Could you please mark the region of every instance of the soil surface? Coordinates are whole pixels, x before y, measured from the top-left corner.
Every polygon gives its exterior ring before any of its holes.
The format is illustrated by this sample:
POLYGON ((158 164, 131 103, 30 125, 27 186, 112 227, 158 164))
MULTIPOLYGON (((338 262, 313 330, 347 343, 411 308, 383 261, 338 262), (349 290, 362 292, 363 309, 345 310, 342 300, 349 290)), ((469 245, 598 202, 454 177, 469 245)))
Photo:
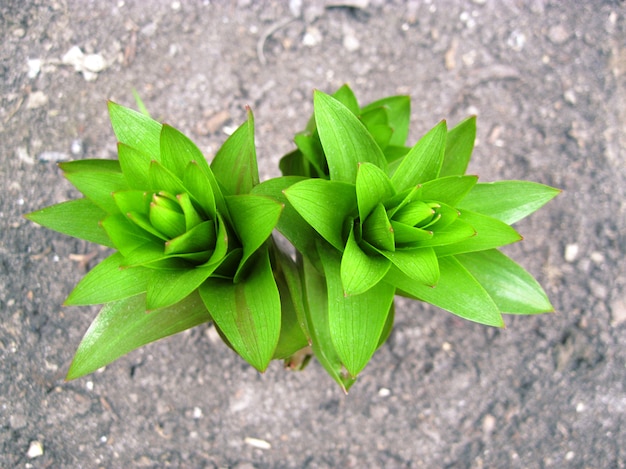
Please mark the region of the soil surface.
POLYGON ((626 468, 626 151, 626 10, 620 1, 476 0, 410 1, 355 0, 173 1, 3 0, 0 4, 0 270, 0 467, 70 468, 189 467, 226 468, 626 468), (203 326, 137 350, 93 375, 67 383, 63 380, 73 353, 98 308, 65 308, 60 305, 82 275, 108 254, 102 248, 40 228, 21 217, 24 213, 78 196, 56 166, 58 160, 115 157, 116 142, 108 122, 106 99, 134 107, 132 89, 136 89, 153 115, 188 133, 210 159, 231 129, 244 121, 246 104, 255 112, 261 179, 278 175, 277 159, 292 148, 291 136, 304 127, 312 110, 312 89, 331 92, 347 81, 363 103, 392 94, 409 94, 413 99, 411 141, 415 141, 443 117, 453 125, 472 113, 478 116, 478 144, 469 170, 483 180, 528 179, 562 188, 564 192, 539 212, 515 225, 527 239, 505 250, 537 277, 548 293, 558 313, 531 317, 508 317, 503 331, 477 325, 416 302, 398 301, 395 330, 346 397, 316 361, 303 372, 287 372, 278 361, 262 376, 222 344, 211 326, 203 326))

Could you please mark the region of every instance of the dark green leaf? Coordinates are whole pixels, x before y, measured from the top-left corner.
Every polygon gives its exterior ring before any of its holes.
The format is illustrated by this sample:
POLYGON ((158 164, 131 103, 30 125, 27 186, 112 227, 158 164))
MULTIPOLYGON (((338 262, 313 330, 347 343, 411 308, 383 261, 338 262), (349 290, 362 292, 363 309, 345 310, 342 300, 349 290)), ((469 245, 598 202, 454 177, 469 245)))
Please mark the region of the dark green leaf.
POLYGON ((114 253, 94 267, 77 285, 65 301, 64 305, 80 305, 101 304, 119 300, 146 292, 149 270, 141 267, 126 269, 121 268, 124 258, 120 253, 114 253))
POLYGON ((355 214, 357 208, 355 186, 337 181, 330 181, 318 179, 311 179, 298 182, 284 191, 288 200, 299 214, 324 238, 339 250, 343 250, 344 244, 343 232, 344 224, 349 215, 355 214))
POLYGON ((217 153, 211 164, 211 168, 216 178, 224 189, 226 195, 248 194, 259 181, 254 136, 254 120, 252 112, 248 108, 248 120, 237 129, 226 141, 217 153))
POLYGON ((472 116, 461 122, 447 133, 445 154, 442 167, 440 172, 440 176, 464 175, 472 155, 476 134, 476 117, 472 116))
POLYGON ((487 292, 473 276, 453 257, 439 258, 440 277, 436 287, 430 287, 414 281, 393 266, 385 279, 398 288, 401 293, 432 304, 468 320, 491 326, 504 327, 503 319, 497 306, 487 292))
POLYGON ((443 160, 445 148, 446 134, 446 122, 442 121, 419 140, 404 158, 395 172, 391 179, 396 191, 400 192, 417 184, 426 182, 437 178, 439 174, 443 160))
POLYGON ((508 224, 512 224, 537 210, 561 192, 560 190, 540 184, 528 181, 500 181, 496 182, 476 184, 460 203, 459 207, 484 214, 508 224))
POLYGON ((316 90, 314 97, 315 118, 320 138, 327 159, 331 180, 355 183, 358 163, 370 162, 382 169, 386 169, 386 161, 381 150, 360 120, 347 108, 334 98, 316 90))
POLYGON ((454 256, 476 279, 490 295, 502 312, 517 314, 535 314, 555 311, 547 296, 537 281, 523 268, 498 250, 489 250, 458 255, 454 256))
POLYGON ((160 142, 161 124, 146 116, 138 112, 109 101, 108 105, 111 123, 118 141, 128 146, 133 148, 155 160, 160 161, 160 142))
POLYGON ((219 189, 216 190, 217 184, 209 167, 205 172, 196 162, 190 162, 185 169, 183 181, 184 185, 191 195, 199 204, 209 218, 214 219, 216 215, 217 205, 216 197, 219 201, 219 208, 220 212, 225 213, 226 209, 225 203, 219 189), (212 177, 213 183, 211 181, 212 177))
POLYGON ((150 342, 172 335, 211 320, 208 312, 197 294, 192 294, 183 301, 171 307, 157 310, 146 315, 145 295, 139 295, 105 305, 91 325, 82 340, 75 355, 67 375, 66 379, 71 380, 93 372, 131 351, 150 342))
POLYGON ((64 202, 24 215, 27 219, 53 230, 64 234, 96 243, 109 247, 114 247, 114 244, 102 227, 100 223, 107 215, 107 213, 88 199, 78 199, 64 202))
POLYGON ((210 278, 200 288, 201 297, 217 325, 238 354, 258 370, 262 372, 266 369, 273 355, 280 335, 281 319, 281 306, 279 293, 274 279, 267 249, 258 250, 256 260, 247 277, 237 283, 226 280, 210 278))

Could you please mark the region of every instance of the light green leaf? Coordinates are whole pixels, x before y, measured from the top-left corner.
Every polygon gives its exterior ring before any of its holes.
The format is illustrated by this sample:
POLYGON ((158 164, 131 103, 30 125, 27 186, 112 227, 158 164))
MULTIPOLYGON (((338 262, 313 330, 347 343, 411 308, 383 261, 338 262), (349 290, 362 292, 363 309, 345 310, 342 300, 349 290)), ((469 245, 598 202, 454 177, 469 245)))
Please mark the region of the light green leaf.
POLYGON ((248 194, 236 196, 226 196, 226 201, 233 223, 236 232, 243 246, 243 256, 240 267, 237 272, 234 281, 237 282, 244 271, 244 268, 247 261, 267 239, 275 228, 282 211, 282 205, 268 197, 248 194))
POLYGON ((387 199, 392 197, 395 193, 388 176, 378 167, 370 163, 361 163, 359 166, 356 179, 356 187, 357 201, 360 219, 365 220, 378 204, 384 203, 387 199))
POLYGON ((389 260, 376 252, 365 253, 357 243, 354 236, 354 229, 351 229, 344 253, 341 259, 341 281, 346 295, 353 295, 362 293, 368 290, 378 283, 386 274, 391 264, 389 260))
POLYGON ((208 170, 208 165, 202 153, 192 141, 186 136, 176 129, 164 123, 161 130, 160 139, 161 163, 165 167, 180 178, 182 178, 186 168, 190 162, 194 162, 204 170, 208 170))
POLYGON ((496 182, 476 184, 463 200, 459 203, 459 207, 486 215, 508 224, 512 224, 537 210, 561 192, 559 189, 528 181, 500 181, 496 182))
POLYGON ((364 293, 350 296, 345 296, 341 286, 340 259, 339 254, 328 249, 321 249, 320 254, 326 278, 326 284, 328 292, 328 301, 329 329, 332 341, 339 356, 350 376, 356 377, 369 361, 377 348, 388 316, 395 292, 395 288, 391 285, 384 282, 379 282, 364 293))
POLYGON ((118 143, 118 157, 121 168, 127 183, 130 188, 140 190, 146 190, 150 187, 149 178, 149 170, 151 158, 132 147, 126 145, 122 143, 118 143))
POLYGON ((186 232, 204 221, 196 209, 188 193, 182 193, 175 196, 178 202, 180 207, 183 211, 185 219, 185 226, 186 232))
POLYGON ((147 288, 146 307, 148 311, 167 307, 177 303, 185 298, 195 290, 214 272, 218 265, 214 265, 204 266, 188 269, 175 270, 153 269, 147 288))
POLYGON ((436 285, 439 279, 439 264, 433 248, 419 248, 415 249, 409 249, 397 250, 393 252, 383 251, 382 254, 388 258, 397 268, 414 281, 430 286, 436 285))
POLYGON ((472 116, 461 122, 447 133, 445 154, 442 167, 439 175, 442 176, 464 175, 471 157, 475 141, 476 133, 476 117, 472 116))
POLYGON ((66 379, 71 380, 93 372, 135 349, 151 342, 177 333, 211 320, 210 316, 198 294, 192 294, 183 301, 171 307, 157 310, 146 315, 145 295, 141 294, 105 305, 87 331, 80 344, 69 369, 66 379))
POLYGON ((211 168, 216 178, 224 189, 225 195, 247 194, 259 181, 254 135, 254 120, 252 112, 248 108, 248 120, 239 127, 226 141, 217 153, 211 164, 211 168))
POLYGON ((391 268, 385 280, 398 288, 400 294, 416 298, 432 304, 468 320, 491 326, 504 327, 504 323, 500 312, 496 304, 487 292, 473 276, 453 257, 439 258, 440 277, 436 287, 430 287, 414 281, 394 267, 391 268))
POLYGON ((185 218, 184 214, 177 210, 173 210, 157 203, 153 202, 150 209, 149 218, 151 226, 155 228, 160 233, 164 234, 167 239, 171 239, 182 235, 185 231, 185 218))
POLYGON ((334 98, 319 91, 315 91, 314 98, 315 119, 320 138, 328 164, 331 179, 335 181, 341 181, 355 184, 358 163, 365 162, 370 162, 382 169, 386 169, 386 160, 381 150, 365 127, 355 115, 346 107, 334 98))
MULTIPOLYGON (((316 357, 329 374, 340 386, 345 393, 357 380, 346 373, 331 337, 329 326, 328 291, 325 278, 305 256, 301 265, 303 282, 306 317, 311 340, 311 346, 316 357)), ((321 241, 318 245, 318 249, 330 249, 327 247, 321 247, 321 241)))
POLYGON ((108 105, 111 123, 118 141, 128 146, 133 148, 155 160, 160 161, 160 142, 161 124, 150 118, 138 112, 109 101, 108 105))
POLYGON ((390 96, 376 101, 369 104, 362 109, 362 113, 366 113, 377 108, 385 108, 388 118, 388 125, 394 130, 391 138, 389 144, 395 146, 404 146, 409 133, 410 113, 410 96, 390 96))
POLYGON ((148 213, 153 194, 152 193, 140 190, 127 190, 123 191, 120 191, 113 193, 114 200, 119 210, 122 214, 127 214, 131 212, 134 212, 146 214, 148 213))
POLYGON ((404 158, 391 178, 392 183, 396 191, 400 192, 417 184, 426 182, 437 178, 439 174, 443 160, 445 148, 446 130, 446 122, 442 121, 419 140, 404 158))
POLYGON ((23 216, 28 219, 45 227, 64 234, 99 244, 109 247, 114 247, 114 243, 109 237, 103 228, 100 223, 108 214, 89 199, 83 198, 64 202, 50 206, 23 216))
POLYGON ((419 197, 423 200, 427 200, 441 202, 449 205, 453 207, 457 205, 468 193, 475 185, 478 179, 478 176, 449 176, 442 177, 423 183, 419 192, 419 197))
POLYGON ((245 360, 261 372, 265 371, 274 353, 280 335, 281 319, 281 306, 279 293, 274 279, 267 249, 262 249, 257 253, 255 262, 246 278, 237 283, 226 280, 210 278, 200 288, 200 294, 215 322, 235 351, 245 360))
POLYGON ((101 304, 119 300, 146 292, 149 270, 141 267, 126 269, 121 268, 124 258, 118 251, 102 261, 86 274, 76 286, 65 301, 64 305, 84 305, 101 304))
POLYGON ((354 115, 358 115, 360 112, 360 108, 357 99, 352 90, 347 84, 343 84, 332 96, 341 103, 351 111, 354 115))
POLYGON ((356 215, 356 194, 354 185, 336 181, 330 181, 319 179, 311 179, 298 182, 284 191, 288 200, 299 214, 322 236, 337 249, 343 250, 344 244, 343 230, 346 219, 351 215, 356 215))
POLYGON ((367 241, 369 244, 381 250, 391 251, 395 250, 395 242, 393 230, 383 205, 379 204, 365 221, 362 225, 362 234, 363 240, 367 241))
POLYGON ((476 279, 490 295, 502 312, 516 314, 535 314, 555 311, 544 291, 537 281, 527 271, 504 254, 497 250, 489 250, 458 255, 454 256, 476 279))
MULTIPOLYGON (((458 220, 445 230, 454 230, 458 222, 462 221, 471 225, 476 232, 475 236, 466 239, 453 244, 449 244, 436 247, 436 252, 439 257, 454 254, 477 251, 495 248, 520 241, 522 238, 520 234, 507 224, 496 219, 467 210, 461 209, 461 214, 458 220)), ((435 232, 435 237, 439 233, 435 232)))
POLYGON ((114 247, 120 251, 125 256, 136 249, 138 247, 148 243, 158 242, 159 239, 142 229, 134 223, 129 220, 127 215, 117 214, 107 216, 101 224, 112 242, 114 247))
POLYGON ((216 240, 216 236, 215 221, 209 220, 195 226, 181 235, 166 242, 164 251, 165 255, 172 255, 176 254, 197 252, 213 250, 216 240))
POLYGON ((151 160, 149 168, 149 179, 150 189, 156 192, 163 191, 174 195, 186 192, 186 188, 180 178, 157 161, 155 160, 151 160))
POLYGON ((394 233, 394 237, 397 248, 403 248, 411 246, 419 246, 419 242, 430 240, 433 238, 433 232, 431 231, 421 229, 391 220, 390 222, 394 233))
POLYGON ((227 212, 226 206, 221 193, 210 169, 203 171, 197 162, 190 162, 185 169, 183 179, 184 185, 191 195, 203 209, 208 218, 214 219, 216 215, 217 205, 219 200, 219 210, 223 213, 227 212))

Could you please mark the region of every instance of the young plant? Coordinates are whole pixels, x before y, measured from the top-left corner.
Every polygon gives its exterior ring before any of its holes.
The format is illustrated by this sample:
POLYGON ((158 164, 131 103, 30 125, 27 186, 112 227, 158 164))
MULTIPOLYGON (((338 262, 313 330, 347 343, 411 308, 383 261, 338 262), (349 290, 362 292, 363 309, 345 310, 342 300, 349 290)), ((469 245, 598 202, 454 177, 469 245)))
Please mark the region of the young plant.
POLYGON ((283 176, 259 183, 252 116, 230 136, 209 165, 195 145, 178 130, 111 102, 108 109, 118 143, 118 160, 84 160, 61 164, 62 171, 85 198, 58 204, 27 215, 29 219, 54 230, 112 248, 116 251, 90 271, 69 295, 66 305, 105 304, 82 340, 66 378, 71 379, 88 374, 140 346, 211 320, 225 342, 256 369, 264 371, 272 359, 283 359, 294 369, 312 353, 346 392, 393 329, 395 294, 424 301, 471 321, 498 327, 505 325, 501 314, 535 314, 554 310, 546 295, 532 276, 497 248, 523 239, 510 225, 535 211, 559 193, 557 189, 526 181, 477 182, 479 177, 465 174, 475 141, 475 118, 468 118, 449 131, 444 120, 409 148, 405 143, 409 132, 410 100, 404 96, 387 97, 361 108, 349 86, 343 86, 333 95, 314 92, 314 113, 305 130, 295 136, 296 149, 280 161, 283 176), (284 252, 271 235, 276 228, 295 246, 295 258, 284 252))

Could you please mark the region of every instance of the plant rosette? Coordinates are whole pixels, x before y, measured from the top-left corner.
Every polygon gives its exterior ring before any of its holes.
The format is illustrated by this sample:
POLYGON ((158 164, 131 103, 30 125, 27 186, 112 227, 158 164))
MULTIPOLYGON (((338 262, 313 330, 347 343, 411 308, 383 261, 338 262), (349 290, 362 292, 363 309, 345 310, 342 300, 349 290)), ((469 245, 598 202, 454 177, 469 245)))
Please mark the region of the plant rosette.
POLYGON ((259 183, 252 115, 228 138, 209 165, 197 147, 179 131, 139 113, 110 102, 109 113, 118 144, 118 160, 83 160, 60 164, 65 176, 85 196, 28 214, 27 218, 54 230, 117 250, 85 275, 68 297, 65 305, 105 304, 78 347, 67 377, 71 379, 88 374, 144 344, 211 321, 227 345, 258 370, 264 371, 272 359, 284 359, 289 368, 302 368, 312 353, 346 392, 393 329, 395 294, 427 302, 468 320, 503 328, 503 314, 535 314, 554 311, 544 291, 531 275, 497 248, 523 239, 510 225, 539 209, 559 193, 558 189, 527 181, 478 182, 478 176, 465 174, 473 149, 476 131, 474 116, 449 129, 443 120, 411 147, 405 145, 409 130, 410 98, 395 95, 361 107, 347 84, 333 94, 314 92, 314 113, 305 130, 295 135, 296 148, 279 162, 283 176, 259 183), (296 256, 289 255, 271 235, 277 229, 295 248, 296 256))

